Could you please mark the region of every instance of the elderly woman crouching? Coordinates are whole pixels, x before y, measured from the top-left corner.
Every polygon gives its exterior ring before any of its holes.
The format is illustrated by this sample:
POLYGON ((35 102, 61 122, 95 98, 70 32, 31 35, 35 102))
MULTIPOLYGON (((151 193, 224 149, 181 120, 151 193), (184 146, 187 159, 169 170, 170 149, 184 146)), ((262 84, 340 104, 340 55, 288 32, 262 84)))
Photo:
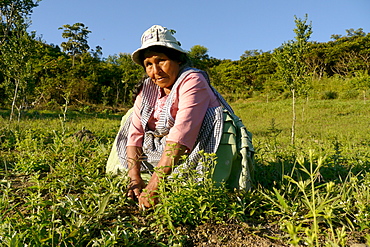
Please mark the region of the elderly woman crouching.
MULTIPOLYGON (((142 66, 148 77, 143 83, 142 88, 135 101, 133 109, 126 116, 114 144, 119 158, 119 165, 112 166, 108 160, 107 172, 114 172, 127 169, 130 180, 127 196, 133 199, 138 199, 139 206, 150 207, 157 203, 156 196, 159 182, 164 176, 176 171, 180 167, 188 169, 203 169, 197 163, 201 156, 198 152, 202 150, 207 153, 223 153, 222 158, 218 158, 218 163, 213 177, 216 181, 229 183, 230 188, 248 189, 250 185, 250 164, 244 167, 240 158, 240 165, 234 166, 235 156, 242 156, 234 150, 241 147, 232 147, 227 143, 226 147, 222 142, 225 128, 230 124, 238 134, 244 126, 241 122, 233 113, 232 109, 223 98, 210 84, 206 73, 190 67, 191 63, 186 53, 169 30, 159 25, 155 25, 143 33, 141 40, 141 47, 132 54, 133 61, 142 66), (147 185, 142 178, 143 171, 149 172, 151 176, 147 185), (186 161, 179 163, 179 159, 184 154, 188 155, 186 161), (228 119, 225 113, 229 115, 228 119)), ((252 156, 253 150, 249 133, 245 128, 247 143, 246 147, 249 164, 252 156)), ((236 138, 241 139, 235 132, 236 138)))

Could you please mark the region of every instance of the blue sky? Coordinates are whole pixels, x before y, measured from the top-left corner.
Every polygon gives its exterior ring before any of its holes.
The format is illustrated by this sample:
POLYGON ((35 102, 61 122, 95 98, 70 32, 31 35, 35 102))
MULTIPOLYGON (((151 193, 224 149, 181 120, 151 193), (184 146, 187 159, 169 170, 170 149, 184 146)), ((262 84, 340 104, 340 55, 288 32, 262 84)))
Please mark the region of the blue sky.
POLYGON ((283 42, 294 39, 294 15, 301 19, 308 13, 308 20, 312 22, 313 32, 311 41, 325 42, 329 41, 332 34, 346 35, 346 29, 354 29, 363 28, 365 33, 370 33, 370 0, 223 0, 188 0, 184 1, 170 0, 153 1, 145 0, 42 0, 38 7, 34 8, 31 18, 32 24, 29 31, 35 31, 46 43, 59 45, 65 40, 61 37, 62 31, 57 29, 65 24, 84 23, 92 33, 88 36, 89 47, 94 48, 98 45, 102 47, 104 57, 120 53, 131 53, 140 46, 140 38, 143 32, 155 23, 177 31, 175 36, 181 43, 184 49, 188 50, 195 45, 207 46, 209 55, 216 58, 238 60, 246 50, 256 50, 269 51, 280 46, 283 42))

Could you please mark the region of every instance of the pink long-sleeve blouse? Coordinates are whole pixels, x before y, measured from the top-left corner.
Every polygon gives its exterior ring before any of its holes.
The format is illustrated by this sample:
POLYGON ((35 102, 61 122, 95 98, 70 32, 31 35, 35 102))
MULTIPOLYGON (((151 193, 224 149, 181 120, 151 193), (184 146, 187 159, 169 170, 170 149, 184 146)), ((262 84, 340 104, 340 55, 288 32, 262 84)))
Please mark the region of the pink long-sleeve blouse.
MULTIPOLYGON (((189 73, 180 84, 177 89, 177 96, 171 109, 171 114, 175 121, 174 126, 171 128, 166 140, 172 142, 178 143, 185 146, 190 150, 192 149, 194 145, 199 132, 206 112, 208 108, 219 106, 220 104, 217 98, 209 86, 203 75, 199 73, 189 73)), ((131 146, 142 147, 143 142, 144 130, 140 122, 141 117, 140 113, 142 98, 142 93, 140 93, 136 99, 134 106, 134 111, 131 124, 129 130, 127 146, 131 146)), ((148 123, 148 129, 155 130, 158 119, 167 97, 161 89, 162 94, 160 94, 156 104, 155 109, 148 123)))

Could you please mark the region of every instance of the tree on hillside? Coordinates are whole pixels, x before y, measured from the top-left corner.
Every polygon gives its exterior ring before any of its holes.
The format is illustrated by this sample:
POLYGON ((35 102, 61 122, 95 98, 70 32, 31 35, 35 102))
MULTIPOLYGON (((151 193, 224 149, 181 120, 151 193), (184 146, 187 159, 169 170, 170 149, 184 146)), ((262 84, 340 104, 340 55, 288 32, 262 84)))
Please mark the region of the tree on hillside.
POLYGON ((60 29, 64 29, 62 35, 63 39, 64 38, 69 40, 65 42, 62 42, 61 46, 62 46, 64 52, 65 52, 72 57, 72 68, 75 64, 75 57, 79 55, 81 55, 87 52, 90 48, 88 44, 87 37, 88 39, 88 34, 92 32, 88 30, 88 28, 82 23, 76 23, 72 25, 66 24, 59 28, 60 29))
POLYGON ((192 62, 194 67, 205 71, 210 72, 210 69, 215 66, 219 65, 222 61, 216 58, 208 56, 208 48, 205 47, 200 45, 195 45, 189 50, 188 55, 190 58, 192 62))
POLYGON ((263 52, 260 50, 246 50, 240 58, 239 63, 241 72, 244 74, 244 83, 251 92, 256 91, 262 92, 263 91, 266 96, 267 102, 269 98, 269 94, 279 91, 278 86, 274 88, 274 83, 271 82, 271 77, 276 71, 276 65, 271 52, 263 52))
POLYGON ((240 57, 239 64, 241 74, 241 78, 242 82, 247 89, 247 87, 249 88, 254 87, 254 82, 256 78, 256 74, 259 64, 258 60, 259 56, 263 53, 259 50, 248 50, 244 52, 244 54, 240 57))
POLYGON ((131 92, 135 85, 144 74, 142 67, 133 62, 130 54, 124 53, 120 53, 119 55, 109 56, 106 61, 111 70, 111 71, 115 71, 116 76, 112 78, 111 84, 111 88, 114 92, 114 105, 117 106, 120 101, 125 104, 129 104, 131 100, 129 96, 130 92, 131 92))
POLYGON ((353 76, 356 71, 367 70, 369 71, 370 67, 370 34, 364 35, 357 31, 358 35, 351 34, 351 33, 355 31, 346 31, 350 33, 350 35, 346 36, 329 43, 330 47, 330 54, 332 62, 331 68, 334 73, 339 74, 345 76, 353 76))
POLYGON ((250 92, 255 90, 258 91, 263 89, 265 83, 271 76, 271 75, 275 73, 275 65, 270 52, 263 52, 260 50, 246 50, 240 58, 239 62, 239 66, 242 74, 243 82, 246 88, 249 88, 250 92))
POLYGON ((369 71, 358 71, 357 70, 356 75, 351 81, 354 85, 353 86, 354 88, 362 91, 363 95, 363 100, 365 104, 366 102, 366 94, 368 90, 369 88, 370 90, 370 76, 368 72, 369 71))
POLYGON ((240 67, 239 61, 223 60, 219 65, 212 67, 210 71, 211 79, 212 83, 219 92, 228 100, 233 101, 242 98, 247 98, 249 94, 251 89, 250 85, 247 85, 245 82, 246 77, 240 67))
POLYGON ((37 48, 35 52, 35 58, 34 65, 33 69, 36 74, 35 96, 34 102, 33 102, 35 106, 41 104, 48 104, 54 107, 57 102, 63 102, 63 96, 60 91, 63 86, 68 78, 67 74, 71 71, 71 65, 69 57, 64 53, 60 49, 58 46, 50 45, 45 44, 41 42, 37 42, 37 48))
POLYGON ((19 120, 22 109, 27 103, 27 99, 26 99, 28 91, 32 86, 33 78, 34 74, 33 74, 31 57, 33 56, 34 45, 34 41, 25 30, 13 30, 12 35, 8 37, 7 41, 4 44, 0 50, 2 57, 2 63, 5 68, 3 71, 7 79, 6 82, 7 88, 13 90, 12 104, 11 109, 10 120, 13 119, 15 107, 18 109, 18 120, 19 120))
POLYGON ((0 0, 0 16, 1 20, 0 29, 0 47, 4 42, 11 34, 13 30, 17 28, 20 22, 25 23, 28 16, 32 13, 32 9, 38 6, 38 2, 42 0, 0 0))
POLYGON ((73 100, 81 104, 88 102, 95 101, 97 95, 96 88, 102 89, 98 87, 99 81, 99 74, 100 65, 101 47, 97 46, 95 51, 89 52, 88 35, 91 31, 82 23, 76 23, 72 25, 66 24, 58 29, 63 29, 62 37, 68 40, 60 44, 63 50, 70 58, 71 65, 69 69, 65 71, 63 83, 60 88, 66 105, 73 100))
POLYGON ((306 14, 303 20, 295 16, 296 27, 294 31, 296 35, 294 40, 289 41, 285 43, 274 51, 274 57, 276 61, 277 65, 277 72, 280 78, 282 78, 292 94, 292 118, 291 141, 292 145, 294 145, 295 135, 296 111, 295 109, 296 95, 300 90, 304 90, 307 82, 307 74, 308 68, 305 62, 304 54, 307 54, 309 47, 308 41, 312 33, 312 23, 307 24, 308 15, 306 14))
POLYGON ((12 120, 14 115, 14 109, 18 108, 18 120, 19 120, 22 109, 27 102, 26 97, 31 86, 33 74, 31 59, 33 55, 35 33, 30 35, 26 32, 29 25, 28 17, 32 11, 32 8, 37 7, 39 1, 25 0, 18 0, 14 1, 6 0, 0 1, 0 14, 1 18, 0 31, 0 56, 1 54, 0 64, 1 70, 5 78, 4 86, 8 92, 13 91, 11 112, 10 116, 10 120, 12 120))
POLYGON ((207 61, 209 58, 208 52, 208 48, 205 47, 200 45, 194 45, 190 50, 188 53, 189 56, 193 63, 194 67, 199 69, 206 70, 207 68, 207 61))

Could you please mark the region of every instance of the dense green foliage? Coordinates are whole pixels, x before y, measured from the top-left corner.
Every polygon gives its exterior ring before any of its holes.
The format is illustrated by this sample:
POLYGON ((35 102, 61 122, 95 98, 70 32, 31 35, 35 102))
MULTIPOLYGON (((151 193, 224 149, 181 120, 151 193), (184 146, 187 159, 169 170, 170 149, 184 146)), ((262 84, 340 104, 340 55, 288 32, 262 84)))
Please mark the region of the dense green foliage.
MULTIPOLYGON (((67 40, 59 46, 47 44, 38 38, 35 33, 27 33, 29 18, 33 8, 37 7, 39 1, 21 0, 19 1, 2 1, 0 5, 2 21, 0 32, 0 105, 20 112, 25 109, 32 108, 45 109, 65 107, 72 105, 83 108, 96 106, 119 107, 131 105, 131 96, 134 86, 144 73, 143 69, 130 60, 130 54, 113 54, 102 59, 102 47, 98 46, 91 50, 88 41, 88 34, 92 32, 82 23, 66 24, 59 28, 63 30, 62 36, 67 40)), ((317 98, 347 98, 368 97, 370 82, 369 72, 370 66, 370 35, 360 28, 347 30, 346 36, 332 35, 332 41, 320 43, 308 41, 309 35, 304 39, 307 44, 303 50, 294 47, 288 55, 286 48, 294 43, 288 42, 272 51, 248 50, 236 61, 218 59, 209 56, 207 48, 200 45, 191 48, 189 54, 195 66, 208 72, 215 87, 229 100, 256 97, 268 100, 288 97, 291 93, 291 88, 281 76, 278 57, 283 50, 289 57, 300 56, 300 63, 293 66, 286 64, 294 74, 301 68, 305 68, 300 80, 304 80, 306 85, 303 92, 297 92, 306 97, 317 98)), ((300 34, 296 32, 298 40, 300 34)))
MULTIPOLYGON (((331 246, 347 246, 351 243, 365 243, 369 233, 370 133, 368 128, 370 111, 361 100, 297 100, 297 133, 295 146, 290 146, 290 99, 275 102, 239 101, 231 104, 253 135, 256 152, 255 187, 248 193, 227 192, 223 187, 215 187, 212 181, 205 179, 200 186, 191 179, 173 181, 161 187, 160 202, 154 210, 139 212, 136 204, 125 198, 125 191, 128 181, 124 176, 112 177, 105 173, 105 164, 120 121, 120 115, 67 112, 65 122, 61 112, 30 111, 18 122, 8 122, 10 111, 1 111, 0 123, 0 243, 5 246, 115 246, 172 246, 177 243, 193 247, 198 233, 208 242, 211 232, 207 231, 193 234, 192 229, 211 223, 215 225, 243 225, 244 233, 280 239, 282 243, 301 244, 306 243, 310 246, 318 246, 317 242, 331 246)), ((225 244, 235 233, 231 231, 217 240, 225 244)), ((205 155, 204 162, 213 165, 213 156, 205 155)))

